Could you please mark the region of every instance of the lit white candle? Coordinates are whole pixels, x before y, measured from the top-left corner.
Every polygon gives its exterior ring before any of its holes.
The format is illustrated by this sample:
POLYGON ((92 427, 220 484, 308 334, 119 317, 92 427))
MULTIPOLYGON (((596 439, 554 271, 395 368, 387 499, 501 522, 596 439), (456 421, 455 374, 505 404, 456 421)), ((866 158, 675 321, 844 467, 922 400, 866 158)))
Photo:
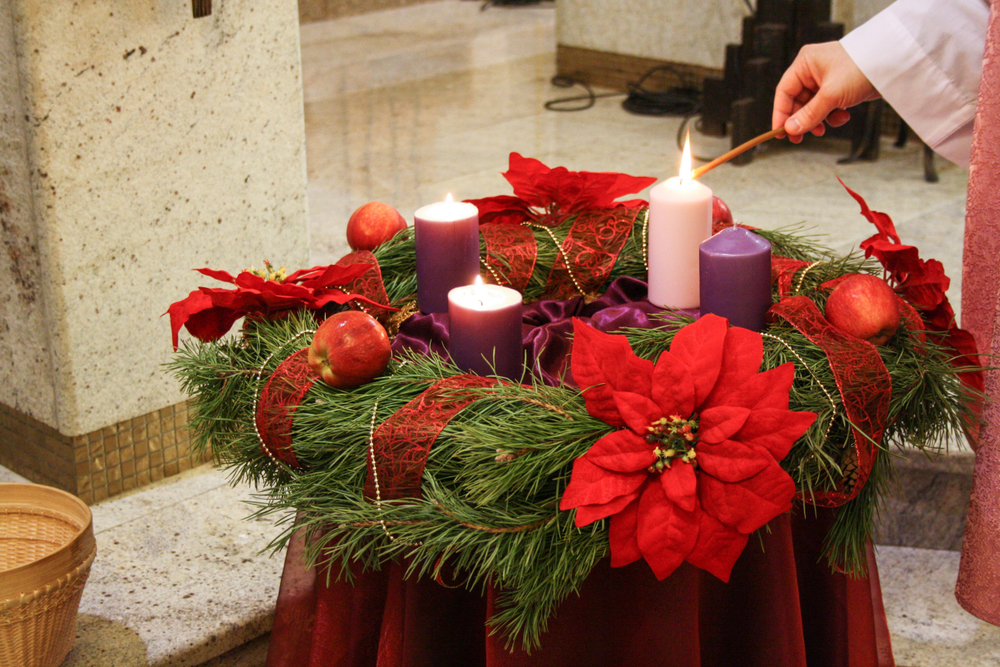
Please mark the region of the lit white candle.
POLYGON ((477 275, 474 284, 452 289, 448 294, 449 329, 450 333, 449 352, 454 363, 461 368, 482 375, 497 375, 514 379, 520 379, 523 365, 521 324, 522 320, 522 295, 517 291, 503 286, 483 284, 482 279, 477 275))
POLYGON ((649 301, 660 308, 697 308, 699 304, 699 245, 712 235, 712 189, 692 179, 690 140, 685 143, 681 165, 680 175, 660 183, 651 188, 648 235, 648 265, 649 301))

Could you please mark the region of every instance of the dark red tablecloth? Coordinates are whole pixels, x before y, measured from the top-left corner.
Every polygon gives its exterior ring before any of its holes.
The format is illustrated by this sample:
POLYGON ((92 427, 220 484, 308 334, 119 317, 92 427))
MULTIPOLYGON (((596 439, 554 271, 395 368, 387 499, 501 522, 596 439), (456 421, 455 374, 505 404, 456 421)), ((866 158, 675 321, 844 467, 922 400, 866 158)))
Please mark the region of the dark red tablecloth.
POLYGON ((560 605, 537 652, 507 651, 503 636, 491 636, 486 625, 494 604, 494 590, 485 596, 425 580, 404 580, 398 564, 379 572, 358 573, 354 585, 326 581, 326 577, 302 566, 302 540, 294 540, 288 550, 266 667, 619 667, 891 667, 893 661, 875 561, 869 550, 869 577, 856 579, 831 571, 820 549, 833 514, 823 509, 817 518, 810 509, 809 518, 786 515, 777 518, 749 542, 727 584, 685 563, 670 577, 658 582, 643 561, 615 570, 605 562, 598 565, 579 592, 560 605))

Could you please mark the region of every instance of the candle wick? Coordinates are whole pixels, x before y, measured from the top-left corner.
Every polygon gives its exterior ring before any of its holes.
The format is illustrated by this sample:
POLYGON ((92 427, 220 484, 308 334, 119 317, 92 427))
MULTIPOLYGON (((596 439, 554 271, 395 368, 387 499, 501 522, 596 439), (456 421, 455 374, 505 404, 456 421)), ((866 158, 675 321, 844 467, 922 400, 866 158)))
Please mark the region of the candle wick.
POLYGON ((478 300, 480 306, 483 307, 485 307, 485 304, 483 300, 481 299, 478 300))

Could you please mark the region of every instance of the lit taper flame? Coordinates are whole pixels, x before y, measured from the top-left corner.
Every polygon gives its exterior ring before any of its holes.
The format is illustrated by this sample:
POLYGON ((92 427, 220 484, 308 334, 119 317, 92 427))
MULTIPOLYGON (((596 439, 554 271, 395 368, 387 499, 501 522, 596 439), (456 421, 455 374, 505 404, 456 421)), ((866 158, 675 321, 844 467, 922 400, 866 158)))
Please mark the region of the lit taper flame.
POLYGON ((688 131, 685 141, 682 156, 679 174, 680 183, 684 183, 690 181, 693 177, 691 152, 690 147, 690 132, 688 131))

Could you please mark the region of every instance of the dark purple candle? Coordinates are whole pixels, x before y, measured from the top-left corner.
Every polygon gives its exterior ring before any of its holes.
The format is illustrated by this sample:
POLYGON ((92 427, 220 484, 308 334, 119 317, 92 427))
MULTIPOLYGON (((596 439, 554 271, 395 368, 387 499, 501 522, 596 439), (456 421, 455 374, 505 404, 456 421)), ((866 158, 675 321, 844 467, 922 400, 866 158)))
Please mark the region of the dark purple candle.
POLYGON ((418 307, 422 313, 439 313, 448 312, 448 292, 457 287, 471 284, 479 272, 479 243, 478 210, 473 204, 462 202, 453 202, 449 193, 447 201, 432 204, 418 209, 414 217, 418 307))
POLYGON ((522 296, 517 290, 497 285, 484 285, 478 277, 475 284, 453 289, 448 293, 450 337, 449 352, 453 362, 461 368, 483 376, 496 375, 516 380, 521 378, 523 366, 522 337, 522 296))
POLYGON ((700 310, 702 314, 711 313, 727 318, 731 325, 762 332, 765 327, 765 315, 772 303, 771 290, 771 243, 742 227, 732 227, 724 229, 700 244, 700 310))

